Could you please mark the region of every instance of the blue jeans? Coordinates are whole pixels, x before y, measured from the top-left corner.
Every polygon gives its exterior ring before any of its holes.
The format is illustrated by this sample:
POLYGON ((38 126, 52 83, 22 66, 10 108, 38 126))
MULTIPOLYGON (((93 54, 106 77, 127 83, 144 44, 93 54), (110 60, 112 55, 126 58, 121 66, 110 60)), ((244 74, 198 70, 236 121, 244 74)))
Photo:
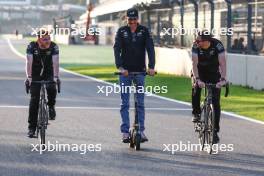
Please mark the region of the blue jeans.
MULTIPOLYGON (((145 119, 144 97, 144 91, 142 91, 142 88, 144 88, 145 78, 145 76, 143 75, 138 75, 134 76, 130 75, 127 77, 120 75, 119 79, 120 85, 121 87, 122 85, 124 89, 125 86, 130 86, 132 85, 132 81, 136 86, 137 84, 136 89, 137 91, 135 95, 136 95, 137 101, 137 108, 140 131, 143 132, 145 129, 144 123, 145 119)), ((129 105, 130 93, 128 90, 127 92, 121 91, 121 100, 122 100, 120 112, 122 120, 121 127, 121 132, 124 133, 128 133, 129 131, 130 126, 129 111, 129 105)))

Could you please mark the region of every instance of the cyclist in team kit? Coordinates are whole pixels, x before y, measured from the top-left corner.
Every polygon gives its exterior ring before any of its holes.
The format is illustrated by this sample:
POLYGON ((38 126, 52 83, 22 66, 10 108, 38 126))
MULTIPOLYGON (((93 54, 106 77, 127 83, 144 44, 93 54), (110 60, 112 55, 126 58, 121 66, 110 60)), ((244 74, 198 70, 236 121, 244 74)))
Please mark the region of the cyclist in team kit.
POLYGON ((56 83, 60 81, 59 78, 59 48, 55 43, 51 41, 49 33, 47 30, 40 30, 37 35, 37 41, 31 41, 27 48, 26 70, 27 82, 30 86, 30 91, 31 95, 29 107, 28 126, 28 137, 32 138, 35 134, 37 123, 38 113, 40 94, 40 84, 31 83, 34 81, 39 81, 43 80, 48 81, 54 81, 54 84, 48 84, 46 90, 47 88, 48 100, 49 112, 49 116, 50 120, 55 120, 56 115, 55 106, 57 90, 56 89, 56 83))
POLYGON ((195 122, 199 121, 201 117, 200 99, 201 97, 201 88, 205 88, 205 83, 209 83, 216 84, 216 88, 213 89, 213 102, 215 113, 215 130, 216 132, 213 141, 214 143, 218 143, 220 139, 217 133, 219 132, 220 128, 219 124, 220 122, 220 112, 221 114, 220 99, 221 87, 226 84, 226 61, 225 50, 223 44, 212 36, 209 31, 205 30, 199 32, 196 40, 193 45, 192 50, 192 78, 193 82, 192 97, 192 104, 193 112, 192 110, 193 117, 192 121, 195 122))
MULTIPOLYGON (((135 76, 129 75, 129 72, 144 72, 148 71, 149 76, 153 76, 155 73, 154 69, 155 65, 155 54, 153 40, 147 27, 140 25, 138 21, 138 12, 135 8, 127 9, 127 25, 119 28, 116 35, 114 47, 115 61, 116 66, 122 74, 119 78, 120 86, 131 86, 133 80, 137 86, 144 86, 145 79, 145 75, 141 74, 135 76), (148 70, 146 70, 145 55, 146 50, 147 51, 149 60, 148 65, 148 70)), ((129 142, 129 130, 130 126, 129 119, 129 92, 121 92, 121 97, 122 101, 120 113, 121 113, 122 122, 121 126, 122 140, 125 144, 129 142)), ((141 135, 141 141, 144 142, 148 141, 148 139, 144 133, 145 128, 144 124, 145 118, 144 97, 144 93, 137 92, 138 108, 137 106, 141 135)))

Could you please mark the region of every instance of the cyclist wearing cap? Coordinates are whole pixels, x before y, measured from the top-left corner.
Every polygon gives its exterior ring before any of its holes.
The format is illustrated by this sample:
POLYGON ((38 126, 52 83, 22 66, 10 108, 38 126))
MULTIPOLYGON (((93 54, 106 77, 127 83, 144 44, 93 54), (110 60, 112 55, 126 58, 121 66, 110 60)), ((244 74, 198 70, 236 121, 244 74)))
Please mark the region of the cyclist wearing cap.
POLYGON ((200 106, 201 90, 205 85, 205 83, 211 83, 216 84, 216 88, 213 91, 213 102, 215 113, 215 128, 216 132, 214 138, 214 143, 218 143, 219 141, 218 133, 220 129, 219 123, 220 121, 220 115, 221 111, 220 104, 220 97, 221 87, 226 84, 226 61, 225 50, 223 44, 218 40, 212 37, 209 31, 204 31, 198 32, 198 36, 192 48, 192 63, 193 61, 192 74, 193 82, 192 97, 193 117, 192 121, 196 122, 200 120, 201 109, 200 106))
MULTIPOLYGON (((114 47, 114 51, 116 67, 120 70, 121 74, 119 80, 121 86, 131 86, 133 80, 137 86, 144 86, 145 79, 145 75, 139 75, 133 76, 129 75, 129 72, 146 72, 145 54, 147 50, 149 60, 148 65, 148 72, 152 77, 155 73, 154 69, 155 63, 155 54, 153 40, 147 27, 140 25, 138 21, 138 11, 133 8, 127 10, 127 25, 119 28, 116 34, 114 47)), ((120 111, 122 120, 121 129, 122 137, 122 141, 125 143, 129 142, 129 130, 130 126, 129 119, 129 92, 122 92, 121 95, 122 102, 120 111)), ((144 133, 145 128, 144 123, 145 118, 144 101, 144 93, 137 92, 138 108, 138 115, 140 127, 142 143, 148 140, 144 133)))
MULTIPOLYGON (((38 112, 39 101, 40 95, 40 89, 41 85, 32 83, 30 82, 35 81, 40 81, 42 80, 59 82, 59 48, 55 43, 51 41, 49 33, 45 30, 38 31, 37 42, 30 42, 27 48, 26 72, 27 78, 27 82, 29 83, 31 96, 29 108, 28 127, 28 137, 32 138, 35 134, 37 124, 38 112)), ((50 120, 55 120, 56 112, 54 107, 56 99, 56 84, 48 84, 47 87, 48 100, 49 112, 49 116, 50 120)))

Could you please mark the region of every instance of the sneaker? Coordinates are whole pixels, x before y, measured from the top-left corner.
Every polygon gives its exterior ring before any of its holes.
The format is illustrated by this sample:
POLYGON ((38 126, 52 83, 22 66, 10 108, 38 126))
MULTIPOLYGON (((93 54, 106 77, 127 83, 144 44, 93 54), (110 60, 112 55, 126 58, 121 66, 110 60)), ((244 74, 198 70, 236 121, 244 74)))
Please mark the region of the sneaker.
POLYGON ((29 129, 28 134, 27 134, 29 138, 33 138, 35 135, 35 130, 33 129, 29 129))
POLYGON ((129 133, 122 133, 122 142, 125 143, 129 143, 130 141, 130 137, 129 133))
POLYGON ((148 139, 144 133, 145 132, 141 132, 141 143, 147 142, 148 140, 148 139))
POLYGON ((219 143, 220 139, 217 132, 215 132, 214 135, 213 140, 213 144, 215 144, 219 143))
POLYGON ((200 121, 201 117, 200 114, 194 114, 192 120, 192 122, 196 123, 196 122, 200 121))
POLYGON ((49 120, 55 120, 56 114, 56 112, 54 106, 50 106, 49 109, 49 120))

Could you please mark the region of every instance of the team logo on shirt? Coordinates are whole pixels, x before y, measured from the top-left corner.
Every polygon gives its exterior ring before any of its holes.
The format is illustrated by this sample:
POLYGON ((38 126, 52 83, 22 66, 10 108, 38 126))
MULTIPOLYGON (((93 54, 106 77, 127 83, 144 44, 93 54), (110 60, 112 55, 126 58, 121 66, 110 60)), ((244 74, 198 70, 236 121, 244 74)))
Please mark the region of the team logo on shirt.
POLYGON ((213 56, 215 54, 215 50, 213 49, 209 52, 210 56, 213 56))
POLYGON ((38 55, 38 53, 39 55, 38 50, 34 50, 34 55, 38 55))
POLYGON ((220 51, 224 49, 223 45, 220 43, 219 42, 216 46, 216 48, 220 51))
POLYGON ((125 31, 123 34, 124 38, 127 38, 128 37, 128 33, 125 31))
POLYGON ((200 49, 199 50, 199 54, 202 55, 205 53, 200 49))
POLYGON ((137 36, 140 37, 143 35, 141 31, 137 33, 137 36))
POLYGON ((46 54, 46 55, 50 55, 51 53, 51 51, 47 51, 46 54))
POLYGON ((56 45, 55 44, 54 49, 57 53, 59 51, 59 47, 56 45))

